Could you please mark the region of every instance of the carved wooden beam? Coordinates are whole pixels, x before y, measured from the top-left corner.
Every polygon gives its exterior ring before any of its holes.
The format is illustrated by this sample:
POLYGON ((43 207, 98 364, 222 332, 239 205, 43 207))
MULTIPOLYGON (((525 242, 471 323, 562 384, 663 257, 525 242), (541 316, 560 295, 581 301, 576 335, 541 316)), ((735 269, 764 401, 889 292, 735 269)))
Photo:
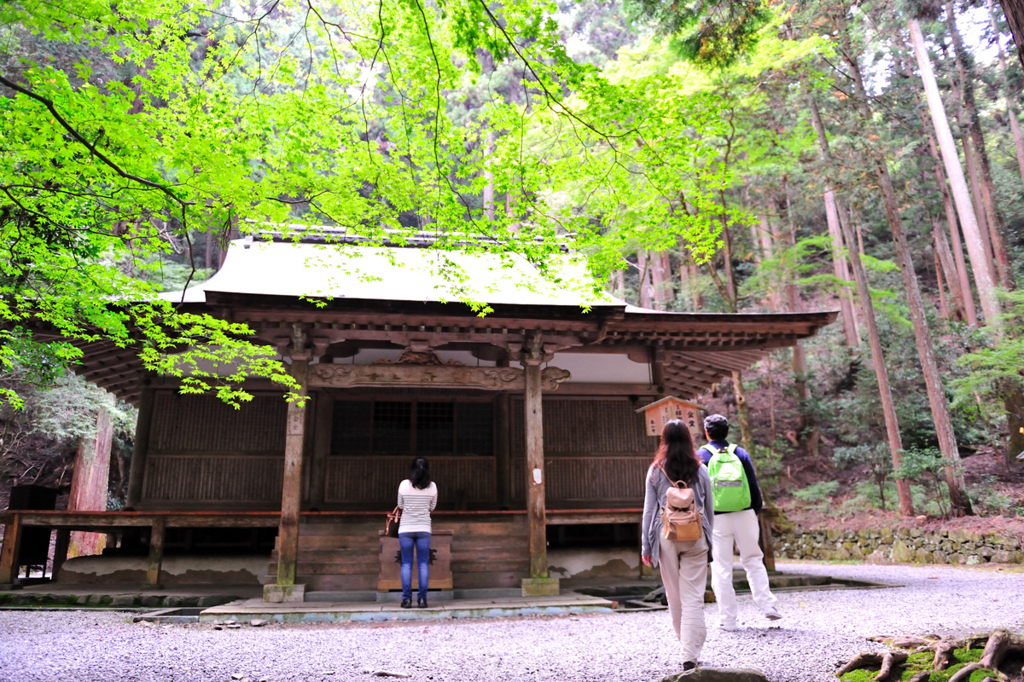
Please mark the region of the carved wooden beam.
MULTIPOLYGON (((391 386, 457 388, 472 388, 492 390, 525 390, 524 370, 517 368, 448 366, 424 365, 357 365, 319 364, 310 367, 309 384, 310 388, 338 387, 382 387, 391 386)), ((570 372, 556 367, 547 367, 540 373, 544 390, 556 390, 560 383, 570 378, 570 372)))

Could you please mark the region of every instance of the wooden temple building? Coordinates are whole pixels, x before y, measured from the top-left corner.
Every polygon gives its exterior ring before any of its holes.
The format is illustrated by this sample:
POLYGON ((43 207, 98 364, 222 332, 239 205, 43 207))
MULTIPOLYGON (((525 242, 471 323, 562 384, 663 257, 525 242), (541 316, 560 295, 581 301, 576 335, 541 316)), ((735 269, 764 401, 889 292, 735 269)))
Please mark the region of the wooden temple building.
MULTIPOLYGON (((189 552, 198 537, 218 537, 263 547, 265 596, 271 600, 302 600, 303 592, 381 590, 383 512, 392 508, 413 455, 427 457, 440 494, 434 531, 446 536, 451 586, 458 588, 515 587, 538 591, 557 589, 556 568, 549 563, 548 544, 569 537, 589 537, 592 549, 617 540, 636 543, 646 471, 657 443, 636 409, 670 394, 688 399, 705 392, 733 370, 744 370, 769 350, 794 344, 834 320, 836 312, 768 314, 669 313, 642 309, 612 299, 587 301, 577 292, 539 281, 525 262, 504 269, 493 256, 455 255, 473 295, 487 301, 494 311, 482 318, 457 300, 462 291, 446 281, 434 251, 413 247, 349 247, 358 257, 344 256, 334 247, 269 239, 232 241, 222 268, 208 280, 177 295, 185 309, 248 324, 260 341, 275 347, 308 398, 303 407, 283 401, 281 387, 255 381, 246 386, 255 398, 237 411, 212 396, 181 395, 175 379, 145 373, 133 352, 106 342, 87 344, 79 373, 139 408, 126 511, 111 512, 6 512, 0 520, 8 524, 0 559, 0 584, 16 580, 19 532, 32 526, 118 533, 142 546, 140 582, 163 583, 164 551, 189 552)), ((64 556, 54 560, 57 581, 64 556)), ((132 579, 114 571, 110 579, 132 579)))

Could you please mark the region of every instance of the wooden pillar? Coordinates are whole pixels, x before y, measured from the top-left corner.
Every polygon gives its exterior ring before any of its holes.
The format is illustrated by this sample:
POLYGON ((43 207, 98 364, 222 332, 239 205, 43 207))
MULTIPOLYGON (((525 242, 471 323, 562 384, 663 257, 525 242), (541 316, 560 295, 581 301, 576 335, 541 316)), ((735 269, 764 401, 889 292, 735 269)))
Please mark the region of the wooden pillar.
POLYGON ((51 579, 57 582, 60 569, 67 558, 70 541, 70 530, 63 528, 58 528, 56 533, 53 562, 51 572, 51 579))
POLYGON ((152 587, 158 587, 160 584, 159 580, 162 566, 162 561, 164 549, 165 531, 166 521, 164 517, 158 517, 154 519, 151 529, 149 548, 149 562, 147 572, 146 585, 152 587))
POLYGON ((542 578, 547 576, 546 525, 546 504, 545 495, 541 371, 540 362, 528 359, 525 368, 525 434, 527 474, 527 503, 529 530, 530 572, 532 578, 542 578))
POLYGON ((134 443, 129 472, 129 480, 127 493, 126 506, 136 510, 142 498, 143 488, 152 422, 155 392, 152 387, 146 386, 142 389, 134 443))
MULTIPOLYGON (((278 539, 278 565, 276 586, 266 586, 279 589, 265 590, 265 599, 272 601, 303 601, 304 587, 296 585, 300 517, 303 483, 303 457, 304 453, 306 406, 295 401, 288 404, 281 511, 278 539)), ((309 360, 309 354, 303 347, 292 354, 291 374, 299 385, 298 394, 304 398, 307 394, 307 379, 309 360)))
POLYGON ((11 521, 5 528, 3 543, 0 549, 0 585, 13 586, 17 579, 17 573, 18 565, 17 560, 19 547, 21 539, 22 519, 21 514, 15 512, 11 521))
POLYGON ((664 347, 659 341, 658 345, 650 347, 649 350, 651 373, 651 383, 657 393, 664 394, 666 352, 664 347))

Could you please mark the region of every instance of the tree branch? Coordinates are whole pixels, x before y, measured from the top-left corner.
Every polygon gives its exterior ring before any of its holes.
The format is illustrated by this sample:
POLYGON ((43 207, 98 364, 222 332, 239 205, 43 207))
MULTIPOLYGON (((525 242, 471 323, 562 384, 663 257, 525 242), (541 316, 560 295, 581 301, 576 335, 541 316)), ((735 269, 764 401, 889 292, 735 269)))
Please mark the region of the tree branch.
POLYGON ((58 112, 53 101, 15 83, 0 75, 0 84, 1 84, 44 105, 59 124, 95 157, 122 177, 140 184, 159 190, 183 207, 189 206, 193 202, 187 202, 180 198, 171 190, 164 186, 126 172, 89 142, 58 112))

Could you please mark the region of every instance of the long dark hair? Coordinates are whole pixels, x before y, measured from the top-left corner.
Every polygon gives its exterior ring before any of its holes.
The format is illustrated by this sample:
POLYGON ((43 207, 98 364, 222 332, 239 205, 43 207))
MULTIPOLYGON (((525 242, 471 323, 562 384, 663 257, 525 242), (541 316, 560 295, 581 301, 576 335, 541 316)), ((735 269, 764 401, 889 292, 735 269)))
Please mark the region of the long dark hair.
POLYGON ((426 459, 421 457, 417 457, 413 461, 410 468, 410 474, 409 479, 413 486, 419 489, 425 489, 431 484, 431 480, 428 463, 426 459))
POLYGON ((654 459, 654 465, 662 467, 670 479, 690 483, 695 480, 702 462, 696 455, 691 435, 687 426, 681 420, 671 420, 665 426, 662 433, 660 445, 654 459))

